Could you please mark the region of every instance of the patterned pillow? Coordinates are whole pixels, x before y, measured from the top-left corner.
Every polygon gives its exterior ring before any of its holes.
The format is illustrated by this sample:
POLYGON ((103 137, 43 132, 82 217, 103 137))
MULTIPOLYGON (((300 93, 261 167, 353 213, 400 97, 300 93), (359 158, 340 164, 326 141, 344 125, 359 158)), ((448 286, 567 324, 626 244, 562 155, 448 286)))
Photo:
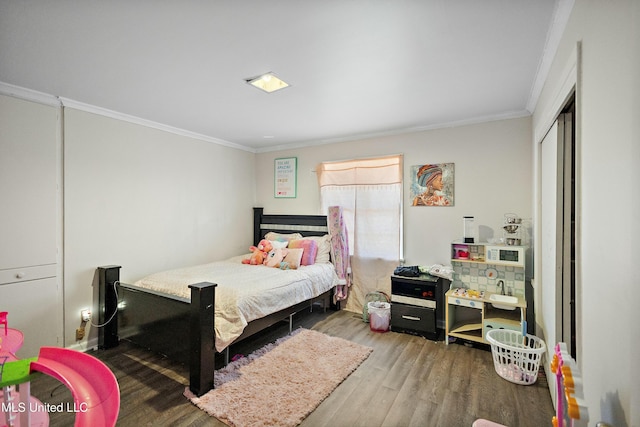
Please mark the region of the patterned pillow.
POLYGON ((300 239, 303 237, 300 233, 296 233, 286 234, 274 232, 268 232, 265 236, 265 238, 272 241, 279 240, 284 240, 289 241, 295 239, 300 239))
POLYGON ((279 240, 269 240, 272 245, 273 249, 282 249, 287 247, 289 243, 289 241, 287 240, 281 240, 277 239, 279 240))
POLYGON ((330 236, 327 234, 322 236, 306 236, 304 239, 312 240, 316 242, 318 246, 315 263, 329 263, 330 261, 331 243, 330 236))
POLYGON ((315 262, 318 249, 318 245, 316 241, 309 239, 298 239, 294 240, 291 240, 288 245, 289 249, 302 248, 303 252, 300 264, 303 265, 313 265, 315 262))

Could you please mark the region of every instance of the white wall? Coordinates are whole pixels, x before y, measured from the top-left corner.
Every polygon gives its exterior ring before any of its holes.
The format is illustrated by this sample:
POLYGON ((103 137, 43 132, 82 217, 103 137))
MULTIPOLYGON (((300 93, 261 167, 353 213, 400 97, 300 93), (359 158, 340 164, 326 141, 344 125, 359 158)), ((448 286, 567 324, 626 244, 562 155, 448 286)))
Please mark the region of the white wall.
POLYGON ((577 56, 577 125, 578 245, 577 260, 578 360, 584 379, 584 389, 592 425, 603 419, 616 427, 640 426, 637 331, 638 315, 633 302, 639 283, 637 275, 631 275, 631 258, 637 254, 638 180, 638 104, 639 48, 637 28, 640 24, 640 2, 636 0, 606 2, 577 0, 533 118, 533 129, 543 128, 554 113, 555 100, 566 94, 557 92, 564 84, 568 64, 577 56), (575 55, 577 42, 581 42, 582 55, 575 55))
MULTIPOLYGON (((203 263, 245 252, 252 243, 252 211, 254 196, 254 154, 124 121, 65 107, 64 116, 64 247, 65 346, 75 346, 75 329, 80 326, 80 309, 90 307, 97 313, 97 290, 94 285, 95 269, 102 265, 122 265, 121 280, 130 283, 149 273, 171 268, 203 263)), ((92 330, 87 342, 90 346, 96 344, 97 330, 92 330)))
POLYGON ((54 346, 63 344, 62 276, 61 271, 62 247, 61 216, 61 162, 58 154, 60 150, 60 112, 58 106, 33 102, 0 94, 0 201, 0 301, 0 311, 8 311, 8 325, 23 332, 25 339, 22 347, 17 353, 19 357, 32 357, 37 355, 42 345, 54 346))
MULTIPOLYGON (((640 370, 631 362, 629 366, 630 373, 629 380, 632 388, 629 406, 630 410, 629 417, 633 425, 640 425, 640 391, 637 386, 640 382, 640 370)), ((632 59, 631 69, 636 77, 640 74, 640 27, 637 22, 640 18, 640 1, 636 0, 633 4, 632 11, 634 22, 631 38, 631 52, 635 52, 632 59)), ((633 214, 631 229, 631 239, 637 242, 640 235, 640 223, 637 219, 640 208, 640 191, 630 191, 631 210, 633 214)), ((638 141, 640 137, 640 120, 634 119, 632 123, 632 133, 635 143, 632 142, 630 159, 635 159, 635 165, 640 164, 640 145, 638 141)), ((634 78, 632 84, 630 92, 633 98, 631 110, 631 117, 640 118, 640 79, 634 78)), ((633 355, 640 355, 640 328, 632 326, 632 332, 629 340, 631 344, 631 352, 630 361, 634 360, 633 355)), ((640 168, 634 166, 631 171, 631 187, 635 189, 640 181, 640 168)), ((630 322, 635 322, 639 317, 631 312, 630 322)), ((637 290, 638 280, 637 275, 632 283, 637 290)), ((627 275, 631 277, 631 264, 627 275)))
POLYGON ((430 265, 435 263, 450 264, 450 241, 461 238, 463 229, 462 216, 475 215, 477 224, 501 236, 504 213, 513 212, 527 219, 532 218, 531 192, 532 172, 532 155, 530 147, 531 129, 531 117, 526 117, 451 128, 446 128, 392 136, 258 154, 256 158, 257 205, 264 206, 267 213, 293 213, 318 214, 320 209, 319 191, 316 174, 312 171, 320 162, 400 153, 404 153, 404 175, 405 185, 404 204, 405 258, 407 265, 430 265), (410 166, 429 163, 455 163, 455 207, 412 207, 409 190, 410 166), (298 197, 294 199, 274 199, 273 171, 275 158, 293 156, 298 157, 298 197))

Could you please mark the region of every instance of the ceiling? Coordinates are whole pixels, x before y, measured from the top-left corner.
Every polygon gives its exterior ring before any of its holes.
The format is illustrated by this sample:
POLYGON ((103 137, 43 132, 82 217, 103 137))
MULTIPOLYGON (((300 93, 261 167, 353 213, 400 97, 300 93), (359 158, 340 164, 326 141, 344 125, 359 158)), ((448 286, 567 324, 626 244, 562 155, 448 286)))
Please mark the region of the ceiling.
POLYGON ((65 102, 77 102, 168 126, 257 152, 299 145, 317 144, 527 115, 533 110, 546 72, 545 67, 555 51, 552 35, 558 32, 557 4, 563 0, 241 0, 135 1, 63 0, 0 0, 0 82, 60 97, 65 102), (291 86, 268 95, 245 83, 246 79, 271 70, 291 86))

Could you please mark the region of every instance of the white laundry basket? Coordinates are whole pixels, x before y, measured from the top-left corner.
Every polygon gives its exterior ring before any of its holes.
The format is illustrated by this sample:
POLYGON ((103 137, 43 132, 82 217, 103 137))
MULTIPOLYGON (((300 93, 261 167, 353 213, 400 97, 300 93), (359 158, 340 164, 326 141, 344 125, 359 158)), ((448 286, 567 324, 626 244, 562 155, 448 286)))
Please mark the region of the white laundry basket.
POLYGON ((502 329, 494 329, 487 332, 486 338, 491 345, 495 371, 503 378, 514 383, 524 385, 530 385, 536 383, 541 358, 546 350, 546 346, 543 340, 535 336, 529 335, 523 335, 517 331, 502 329))

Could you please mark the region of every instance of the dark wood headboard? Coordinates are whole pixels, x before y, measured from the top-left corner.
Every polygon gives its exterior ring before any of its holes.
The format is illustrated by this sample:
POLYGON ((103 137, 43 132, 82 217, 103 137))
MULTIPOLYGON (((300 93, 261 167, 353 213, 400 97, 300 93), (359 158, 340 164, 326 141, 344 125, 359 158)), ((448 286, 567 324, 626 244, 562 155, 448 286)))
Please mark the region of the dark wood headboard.
POLYGON ((281 233, 300 233, 305 236, 320 236, 328 234, 327 219, 326 215, 265 215, 263 207, 254 207, 254 244, 257 244, 270 231, 281 233))

